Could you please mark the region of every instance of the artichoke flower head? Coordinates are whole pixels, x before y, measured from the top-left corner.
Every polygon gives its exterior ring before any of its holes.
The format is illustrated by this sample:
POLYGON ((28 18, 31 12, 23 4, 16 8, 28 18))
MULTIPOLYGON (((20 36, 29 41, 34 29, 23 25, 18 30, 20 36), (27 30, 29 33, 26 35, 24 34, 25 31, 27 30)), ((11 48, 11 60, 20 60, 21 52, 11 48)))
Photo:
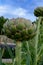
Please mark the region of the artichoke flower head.
POLYGON ((3 26, 3 31, 4 29, 3 33, 4 31, 5 35, 12 39, 23 41, 23 40, 27 40, 31 38, 35 35, 36 29, 36 28, 32 23, 31 21, 24 18, 16 18, 15 20, 11 20, 7 21, 6 22, 3 26))
POLYGON ((41 19, 40 24, 42 24, 43 22, 43 7, 38 7, 34 10, 34 14, 37 18, 38 16, 38 20, 41 19))
POLYGON ((36 17, 43 16, 43 7, 38 7, 34 10, 34 14, 36 17))

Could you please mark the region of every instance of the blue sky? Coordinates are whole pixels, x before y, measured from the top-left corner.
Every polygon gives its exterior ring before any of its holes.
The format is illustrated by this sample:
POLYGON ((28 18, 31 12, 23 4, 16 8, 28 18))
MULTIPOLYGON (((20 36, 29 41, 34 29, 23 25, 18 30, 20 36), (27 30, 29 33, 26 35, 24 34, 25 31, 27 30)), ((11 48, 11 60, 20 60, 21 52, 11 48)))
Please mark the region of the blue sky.
POLYGON ((34 10, 36 7, 43 6, 43 0, 0 0, 0 16, 3 16, 9 18, 13 18, 22 17, 27 19, 31 19, 29 20, 34 21, 36 18, 33 13, 34 13, 34 10))

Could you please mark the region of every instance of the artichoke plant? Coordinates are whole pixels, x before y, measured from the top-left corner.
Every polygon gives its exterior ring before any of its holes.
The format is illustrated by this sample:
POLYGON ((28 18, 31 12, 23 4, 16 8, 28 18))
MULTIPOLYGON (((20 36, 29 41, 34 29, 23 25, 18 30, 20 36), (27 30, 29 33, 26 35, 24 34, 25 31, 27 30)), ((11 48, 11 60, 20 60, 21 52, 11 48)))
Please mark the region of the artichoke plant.
MULTIPOLYGON (((34 14, 37 18, 38 16, 38 20, 37 33, 36 38, 35 51, 35 62, 34 60, 35 64, 33 65, 37 65, 39 59, 41 55, 40 54, 41 50, 42 51, 40 47, 39 53, 38 51, 37 53, 38 49, 39 44, 38 44, 40 40, 39 37, 41 31, 40 30, 40 25, 41 27, 40 23, 42 23, 43 15, 43 7, 38 7, 34 10, 34 14), (38 60, 37 61, 37 59, 38 59, 38 60)), ((42 48, 42 45, 41 46, 42 48)))
POLYGON ((29 20, 22 18, 16 18, 15 20, 11 20, 7 21, 6 22, 3 26, 3 31, 7 37, 8 37, 15 40, 16 42, 16 61, 17 65, 21 65, 21 44, 22 46, 21 42, 24 41, 28 40, 32 38, 36 35, 36 25, 35 24, 31 24, 33 23, 29 20))

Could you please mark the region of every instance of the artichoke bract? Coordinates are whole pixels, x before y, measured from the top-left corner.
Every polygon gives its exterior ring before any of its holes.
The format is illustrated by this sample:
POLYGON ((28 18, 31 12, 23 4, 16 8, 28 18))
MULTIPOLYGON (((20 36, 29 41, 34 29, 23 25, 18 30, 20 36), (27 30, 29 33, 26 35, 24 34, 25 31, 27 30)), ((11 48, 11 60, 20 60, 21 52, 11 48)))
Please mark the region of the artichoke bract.
POLYGON ((30 39, 31 38, 35 35, 36 31, 36 25, 33 25, 31 21, 24 18, 16 18, 15 20, 11 20, 7 21, 6 22, 3 26, 3 31, 5 34, 6 35, 10 38, 13 39, 21 41, 30 39))
POLYGON ((37 7, 34 11, 34 13, 36 17, 43 16, 43 7, 37 7))

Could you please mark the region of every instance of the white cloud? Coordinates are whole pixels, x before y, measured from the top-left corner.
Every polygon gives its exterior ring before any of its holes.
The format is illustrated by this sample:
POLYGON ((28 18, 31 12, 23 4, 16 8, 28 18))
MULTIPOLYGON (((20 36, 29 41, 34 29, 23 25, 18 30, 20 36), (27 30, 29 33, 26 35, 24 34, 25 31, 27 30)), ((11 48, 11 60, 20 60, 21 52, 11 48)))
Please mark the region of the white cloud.
POLYGON ((2 16, 3 14, 3 16, 8 14, 9 15, 16 17, 22 17, 28 19, 34 20, 34 16, 32 16, 32 14, 28 12, 29 11, 23 8, 19 7, 14 8, 16 7, 12 8, 12 6, 4 5, 5 6, 0 6, 0 16, 2 16))
POLYGON ((5 6, 7 5, 3 6, 0 6, 0 13, 3 14, 8 14, 20 16, 24 16, 27 11, 25 9, 21 8, 13 8, 10 6, 5 6))
POLYGON ((6 12, 6 7, 4 6, 0 6, 0 15, 3 14, 7 13, 6 12))
POLYGON ((0 16, 3 15, 7 14, 8 12, 9 14, 8 9, 9 11, 9 6, 8 5, 4 5, 2 6, 1 4, 0 9, 0 16))
POLYGON ((11 13, 14 15, 20 16, 21 18, 21 16, 25 16, 27 12, 28 11, 22 8, 17 8, 11 13))
POLYGON ((24 9, 19 7, 13 8, 10 6, 4 5, 6 6, 0 6, 0 15, 10 14, 11 15, 21 17, 21 16, 25 16, 27 12, 28 11, 24 9))

